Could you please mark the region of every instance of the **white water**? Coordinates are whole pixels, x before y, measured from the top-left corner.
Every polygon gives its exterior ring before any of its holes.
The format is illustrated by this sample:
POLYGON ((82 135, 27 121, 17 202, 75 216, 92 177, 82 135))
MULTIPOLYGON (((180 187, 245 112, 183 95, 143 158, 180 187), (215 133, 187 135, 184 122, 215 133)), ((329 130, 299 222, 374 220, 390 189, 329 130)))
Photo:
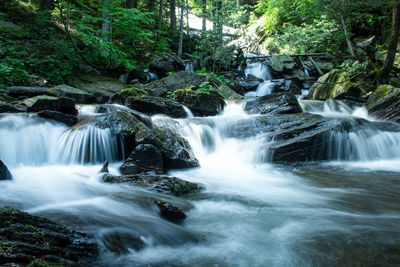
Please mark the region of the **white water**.
POLYGON ((250 74, 263 80, 263 81, 272 80, 272 76, 271 71, 266 63, 249 63, 248 62, 247 67, 245 70, 245 75, 246 77, 250 74))
MULTIPOLYGON (((230 104, 220 116, 205 118, 190 117, 177 120, 159 116, 153 118, 154 123, 180 131, 189 141, 202 167, 190 170, 174 171, 169 174, 191 181, 201 183, 205 188, 204 192, 187 200, 181 200, 152 193, 136 186, 103 184, 98 175, 101 165, 76 164, 81 162, 80 157, 72 152, 80 148, 77 144, 87 142, 78 137, 84 132, 72 133, 63 125, 24 115, 5 115, 0 118, 0 156, 10 167, 14 181, 0 181, 0 206, 12 206, 65 223, 95 236, 101 246, 104 266, 319 266, 390 265, 399 263, 400 259, 398 251, 400 210, 398 193, 400 177, 399 163, 400 147, 396 146, 400 137, 395 133, 372 128, 368 123, 360 126, 369 136, 358 136, 364 142, 357 145, 368 150, 374 143, 382 142, 377 146, 390 159, 384 161, 389 170, 382 171, 380 156, 373 151, 360 154, 370 156, 365 161, 316 163, 299 166, 277 166, 265 162, 271 133, 257 131, 256 115, 248 116, 239 105, 230 104), (173 224, 160 218, 155 207, 147 200, 152 197, 165 198, 177 205, 186 206, 195 205, 182 225, 173 224), (123 255, 116 255, 103 246, 105 237, 111 233, 122 233, 126 238, 120 245, 131 249, 123 255), (140 251, 133 250, 134 236, 143 241, 147 247, 140 251), (67 159, 76 159, 74 164, 68 164, 53 154, 57 147, 67 159), (72 137, 76 141, 57 146, 63 135, 72 137), (385 134, 392 143, 383 140, 380 134, 385 134)), ((90 139, 101 147, 96 151, 92 149, 87 150, 91 158, 99 158, 99 153, 109 157, 103 137, 104 132, 100 132, 90 139)), ((117 175, 119 163, 110 165, 111 172, 117 175)), ((89 127, 84 131, 86 136, 91 136, 89 127)), ((349 119, 353 113, 349 111, 344 119, 349 119)))
POLYGON ((259 85, 256 90, 257 91, 250 91, 245 94, 245 96, 250 97, 259 97, 271 94, 273 89, 275 85, 275 83, 271 81, 265 81, 259 85))

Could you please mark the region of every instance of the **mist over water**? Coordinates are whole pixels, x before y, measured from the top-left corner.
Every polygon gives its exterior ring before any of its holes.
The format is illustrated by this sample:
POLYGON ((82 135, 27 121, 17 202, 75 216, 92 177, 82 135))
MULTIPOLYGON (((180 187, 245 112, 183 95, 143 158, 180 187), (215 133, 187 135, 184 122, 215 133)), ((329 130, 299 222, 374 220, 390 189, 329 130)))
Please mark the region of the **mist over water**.
MULTIPOLYGON (((90 234, 98 240, 103 255, 102 266, 281 266, 394 265, 400 263, 400 252, 398 246, 400 239, 400 197, 398 193, 400 188, 400 131, 395 130, 397 126, 383 126, 372 119, 358 114, 353 108, 340 109, 341 103, 326 104, 340 107, 327 109, 324 103, 310 103, 304 110, 328 117, 350 120, 356 125, 348 132, 333 133, 329 142, 337 157, 325 163, 312 162, 295 165, 281 165, 268 163, 267 153, 272 134, 257 129, 256 115, 247 115, 240 104, 229 104, 223 113, 214 117, 199 118, 188 115, 186 119, 173 119, 163 116, 153 116, 153 124, 180 132, 190 143, 201 167, 187 170, 172 171, 168 174, 203 185, 205 190, 199 194, 180 199, 160 195, 135 186, 101 183, 98 172, 104 159, 111 160, 110 172, 117 175, 120 163, 115 152, 117 139, 110 133, 90 126, 73 129, 29 115, 4 115, 0 117, 0 157, 10 168, 15 180, 0 182, 0 205, 15 207, 65 223, 90 234), (175 224, 159 218, 157 209, 148 203, 152 197, 163 198, 186 210, 188 217, 182 224, 175 224), (119 244, 110 245, 110 236, 125 236, 119 244), (121 247, 124 253, 117 253, 114 246, 121 247), (137 242, 145 245, 137 251, 137 242), (86 151, 83 144, 90 144, 86 151)), ((87 115, 93 111, 86 108, 87 115)))

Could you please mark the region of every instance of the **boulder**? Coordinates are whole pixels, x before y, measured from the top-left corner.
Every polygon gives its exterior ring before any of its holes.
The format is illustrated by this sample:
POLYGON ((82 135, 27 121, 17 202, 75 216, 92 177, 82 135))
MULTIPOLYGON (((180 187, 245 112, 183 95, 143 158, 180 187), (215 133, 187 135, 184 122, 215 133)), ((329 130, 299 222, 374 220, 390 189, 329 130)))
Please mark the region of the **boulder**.
POLYGON ((292 70, 295 68, 296 64, 296 63, 292 57, 285 55, 275 55, 268 57, 267 60, 268 65, 275 71, 278 72, 282 72, 286 70, 292 70))
POLYGON ((199 185, 174 177, 155 175, 144 175, 140 174, 136 175, 118 176, 114 176, 106 173, 103 177, 103 182, 110 183, 124 183, 137 185, 149 188, 150 190, 155 191, 159 193, 176 196, 182 196, 187 194, 196 193, 203 189, 199 185))
POLYGON ((168 92, 173 92, 179 89, 185 89, 191 87, 198 86, 202 83, 208 80, 207 76, 193 73, 185 71, 181 71, 176 73, 157 81, 152 82, 148 84, 144 85, 142 89, 146 90, 150 96, 158 96, 165 97, 168 92))
POLYGON ((131 249, 133 249, 137 251, 145 248, 145 244, 141 237, 140 233, 132 229, 117 228, 113 228, 106 231, 102 230, 101 236, 104 246, 110 251, 118 255, 126 254, 130 253, 131 249))
POLYGON ((47 91, 48 94, 51 95, 58 97, 65 97, 73 99, 76 103, 81 104, 89 104, 96 103, 96 97, 91 93, 85 92, 87 91, 82 90, 66 85, 60 85, 55 87, 48 90, 47 91))
POLYGON ((12 176, 6 165, 0 160, 0 181, 3 180, 12 180, 12 176))
POLYGON ((27 106, 27 112, 37 112, 45 110, 49 110, 56 111, 72 115, 77 115, 78 111, 75 107, 75 103, 73 99, 67 98, 60 98, 44 95, 40 95, 42 96, 38 96, 26 99, 22 102, 27 106))
POLYGON ((148 115, 163 114, 167 115, 174 118, 185 118, 187 115, 185 111, 183 106, 177 102, 170 99, 158 97, 146 96, 140 97, 130 97, 125 101, 125 105, 132 109, 137 111, 142 112, 148 115))
POLYGON ((0 113, 14 113, 25 112, 26 110, 26 109, 23 105, 15 104, 10 104, 0 100, 0 113))
POLYGON ((120 91, 111 98, 111 102, 115 103, 124 104, 127 98, 132 97, 136 98, 137 97, 146 96, 148 95, 147 91, 146 91, 142 89, 138 86, 134 86, 120 91))
POLYGON ((282 93, 277 93, 264 96, 255 99, 249 100, 246 103, 244 110, 251 114, 291 114, 303 112, 294 94, 286 92, 282 93))
POLYGON ((180 209, 179 208, 174 206, 171 204, 164 201, 158 200, 154 200, 155 205, 158 207, 160 212, 160 216, 170 221, 174 222, 178 222, 182 221, 187 217, 185 213, 180 209))
POLYGON ((18 86, 12 86, 8 88, 8 93, 11 97, 20 98, 26 98, 33 97, 41 95, 49 95, 48 90, 51 88, 43 87, 36 87, 18 86))
POLYGON ((243 95, 238 94, 237 92, 228 86, 224 84, 223 84, 218 87, 218 91, 224 98, 225 99, 229 100, 242 99, 244 98, 243 95))
POLYGON ((1 242, 0 255, 0 265, 5 266, 81 266, 90 265, 98 256, 98 250, 97 246, 86 234, 74 231, 62 225, 44 218, 30 215, 27 213, 12 209, 0 209, 0 238, 1 242))
POLYGON ((189 108, 195 116, 215 116, 224 109, 225 103, 223 99, 218 95, 212 93, 208 93, 199 91, 189 90, 178 90, 174 92, 175 100, 189 108))
POLYGON ((130 175, 142 173, 161 174, 163 171, 163 164, 161 151, 154 146, 150 144, 141 144, 134 149, 131 154, 120 167, 120 172, 124 175, 130 175))
POLYGON ((37 113, 39 117, 50 119, 63 123, 69 126, 72 126, 77 123, 78 119, 77 116, 72 115, 63 113, 56 111, 48 110, 44 110, 37 113))
POLYGON ((395 121, 396 122, 400 122, 400 88, 394 87, 390 85, 381 85, 372 93, 368 99, 367 103, 367 107, 369 115, 378 119, 395 121))
POLYGON ((162 56, 155 57, 153 61, 150 63, 149 70, 154 73, 160 78, 164 78, 165 77, 171 72, 175 72, 184 71, 185 69, 185 65, 183 61, 178 57, 177 56, 164 53, 162 56))
POLYGON ((361 95, 365 93, 364 89, 360 85, 349 80, 348 74, 342 70, 335 69, 331 71, 320 77, 316 83, 312 86, 309 93, 308 98, 312 100, 324 100, 333 98, 334 99, 343 99, 348 97, 358 99, 361 95))
POLYGON ((253 91, 256 90, 259 85, 263 82, 263 79, 257 77, 251 74, 248 74, 246 77, 245 81, 242 81, 240 84, 244 89, 245 92, 249 91, 253 91))

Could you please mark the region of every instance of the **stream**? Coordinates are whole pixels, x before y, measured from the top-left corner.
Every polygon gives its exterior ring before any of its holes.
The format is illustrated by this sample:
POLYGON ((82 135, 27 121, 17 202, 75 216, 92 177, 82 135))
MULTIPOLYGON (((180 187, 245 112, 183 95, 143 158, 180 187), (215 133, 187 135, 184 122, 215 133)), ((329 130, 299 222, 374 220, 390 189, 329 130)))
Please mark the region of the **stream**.
MULTIPOLYGON (((169 175, 200 184, 206 189, 200 193, 179 199, 154 193, 135 186, 102 183, 98 173, 104 160, 110 160, 110 173, 118 175, 118 139, 108 131, 90 127, 69 129, 64 125, 27 114, 4 114, 0 116, 0 157, 9 168, 14 177, 13 181, 0 181, 0 206, 15 207, 36 215, 44 216, 90 234, 97 240, 101 250, 101 260, 95 265, 108 266, 310 266, 399 265, 400 258, 400 132, 385 132, 372 128, 363 129, 369 132, 368 138, 362 135, 364 131, 355 131, 351 134, 362 139, 356 145, 367 154, 347 160, 340 159, 323 162, 311 162, 291 165, 267 163, 268 133, 257 132, 252 121, 259 115, 247 115, 240 104, 230 103, 222 114, 214 117, 174 119, 158 115, 152 117, 154 124, 179 131, 190 143, 201 167, 195 169, 171 171, 169 175), (145 200, 154 196, 164 198, 178 206, 188 207, 187 218, 182 224, 175 224, 162 219, 154 207, 149 207, 145 200), (232 133, 241 128, 252 129, 257 134, 244 131, 232 133)), ((332 117, 362 118, 366 121, 373 121, 362 107, 352 108, 341 102, 300 101, 305 111, 332 117)))

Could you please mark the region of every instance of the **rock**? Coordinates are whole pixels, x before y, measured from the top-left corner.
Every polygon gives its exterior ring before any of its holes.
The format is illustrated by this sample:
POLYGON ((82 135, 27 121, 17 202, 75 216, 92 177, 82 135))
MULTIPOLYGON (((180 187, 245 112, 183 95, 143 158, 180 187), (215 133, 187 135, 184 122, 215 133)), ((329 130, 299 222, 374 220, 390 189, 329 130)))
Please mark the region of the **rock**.
POLYGON ((55 120, 63 123, 69 126, 72 126, 76 124, 78 120, 77 116, 67 114, 56 111, 48 110, 44 110, 37 113, 39 117, 55 120))
POLYGON ((103 177, 103 181, 107 183, 125 183, 137 185, 147 187, 153 191, 159 192, 159 193, 177 196, 182 196, 187 194, 196 193, 202 189, 199 185, 173 177, 154 175, 134 175, 120 176, 116 176, 105 174, 103 177))
POLYGON ((175 72, 184 71, 185 69, 185 65, 184 63, 179 57, 172 55, 164 53, 162 56, 155 57, 155 59, 150 63, 149 70, 154 73, 160 78, 164 78, 165 77, 171 72, 175 72))
POLYGON ((139 233, 131 229, 113 229, 102 233, 102 237, 103 243, 107 249, 118 255, 126 254, 130 252, 130 249, 133 249, 137 251, 145 248, 145 244, 141 238, 139 233))
POLYGON ((0 209, 0 238, 1 242, 0 255, 0 264, 3 266, 16 266, 32 264, 38 260, 44 261, 50 266, 73 266, 90 264, 98 255, 98 249, 95 243, 91 241, 86 234, 71 230, 62 225, 44 218, 30 215, 24 212, 12 209, 0 209))
POLYGON ((26 110, 24 106, 20 105, 17 104, 17 105, 10 104, 2 101, 0 101, 0 113, 16 113, 25 112, 26 110))
POLYGON ((249 91, 253 91, 257 89, 257 88, 263 81, 262 79, 255 76, 251 74, 249 74, 246 76, 246 80, 241 82, 240 84, 244 89, 245 92, 249 91))
POLYGON ((269 57, 268 56, 267 61, 268 65, 271 66, 272 69, 277 72, 282 72, 285 70, 292 70, 295 68, 296 64, 296 63, 292 57, 285 55, 274 55, 269 57))
POLYGON ((296 95, 300 95, 301 93, 301 89, 297 84, 295 81, 291 80, 285 80, 283 90, 287 92, 290 92, 296 95))
POLYGON ((225 103, 223 99, 219 96, 215 94, 211 93, 207 93, 199 91, 187 90, 178 90, 174 92, 175 100, 188 107, 195 116, 215 116, 224 109, 225 103))
POLYGON ((96 98, 96 103, 104 103, 108 101, 114 95, 118 92, 130 86, 116 79, 110 77, 99 75, 89 74, 85 74, 73 79, 72 80, 71 85, 74 87, 93 94, 96 98))
POLYGON ((357 46, 364 49, 368 49, 372 48, 375 44, 377 39, 376 36, 373 36, 371 37, 359 39, 356 43, 356 47, 357 46))
POLYGON ((6 165, 0 160, 0 181, 3 180, 12 180, 12 176, 6 165))
POLYGON ((185 111, 183 106, 177 102, 170 99, 158 97, 146 96, 140 97, 130 97, 126 100, 125 105, 132 109, 137 111, 142 112, 148 115, 163 114, 167 115, 174 118, 185 118, 187 115, 185 111))
POLYGON ((161 174, 163 171, 163 163, 161 151, 154 146, 150 144, 141 144, 136 147, 132 152, 130 156, 125 161, 119 169, 120 169, 121 174, 125 175, 129 175, 142 173, 155 174, 161 174))
POLYGON ((41 95, 49 95, 48 90, 51 88, 43 87, 35 87, 17 86, 12 86, 8 88, 9 95, 16 98, 26 98, 33 97, 41 95))
POLYGON ((179 89, 184 89, 188 88, 192 86, 198 86, 202 83, 207 81, 209 79, 205 76, 185 71, 181 71, 157 81, 152 82, 148 84, 144 85, 142 89, 146 90, 150 96, 158 96, 165 97, 168 92, 173 92, 179 89))
POLYGON ((59 98, 51 96, 42 95, 26 99, 22 102, 27 106, 27 112, 37 112, 45 110, 49 110, 56 111, 72 115, 77 115, 78 112, 75 107, 75 103, 73 99, 67 98, 59 98))
POLYGON ((224 84, 223 84, 218 87, 218 89, 219 93, 225 98, 223 99, 233 100, 238 99, 242 99, 244 98, 243 95, 238 94, 237 92, 228 86, 224 84))
POLYGON ((244 110, 251 114, 291 114, 303 112, 295 96, 291 93, 283 92, 285 93, 281 93, 271 94, 247 101, 244 110))
POLYGON ((174 206, 169 203, 165 202, 166 201, 155 200, 154 202, 157 206, 159 208, 161 217, 173 222, 178 222, 182 221, 187 217, 185 213, 177 207, 174 206))
POLYGON ((109 173, 109 169, 108 168, 109 162, 106 160, 103 165, 102 168, 99 173, 109 173))
POLYGON ((66 85, 60 85, 55 87, 48 90, 47 91, 48 94, 55 96, 60 98, 65 97, 73 99, 76 103, 81 104, 91 104, 96 103, 96 97, 91 93, 85 92, 87 91, 82 90, 66 85))
POLYGON ((359 98, 365 92, 358 83, 351 82, 348 78, 347 74, 342 70, 335 69, 328 73, 320 77, 316 83, 311 87, 308 98, 314 100, 324 100, 333 98, 336 99, 342 99, 348 97, 359 98))
POLYGON ((124 89, 120 91, 111 98, 111 102, 123 104, 126 100, 127 98, 131 97, 135 98, 148 95, 147 91, 144 90, 138 87, 129 87, 131 88, 124 89))
POLYGON ((372 93, 368 99, 367 103, 367 107, 369 115, 378 119, 395 121, 396 122, 400 122, 400 88, 397 88, 390 85, 381 85, 372 93))

